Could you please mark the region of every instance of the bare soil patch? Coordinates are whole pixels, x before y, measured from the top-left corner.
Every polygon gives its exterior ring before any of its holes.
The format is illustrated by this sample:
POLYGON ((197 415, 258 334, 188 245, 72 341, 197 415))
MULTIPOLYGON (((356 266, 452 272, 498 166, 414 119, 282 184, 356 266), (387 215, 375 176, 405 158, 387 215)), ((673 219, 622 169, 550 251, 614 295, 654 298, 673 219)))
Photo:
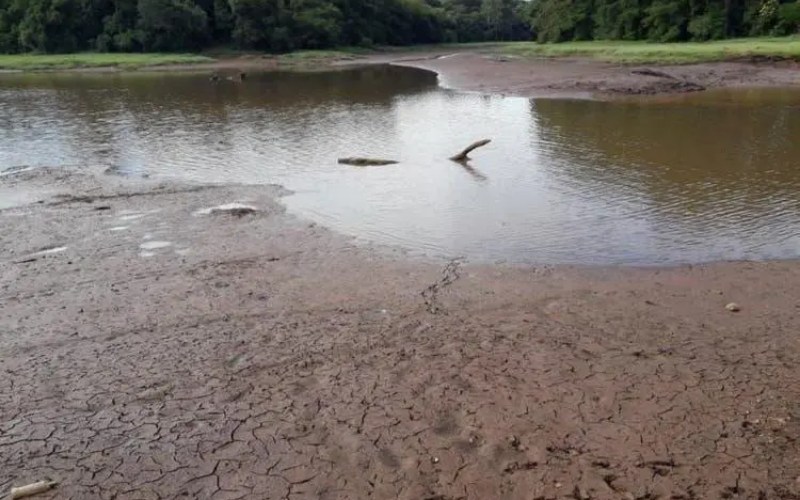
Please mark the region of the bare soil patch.
POLYGON ((496 94, 506 94, 527 97, 556 97, 605 98, 623 95, 650 95, 701 91, 706 89, 736 87, 786 87, 800 85, 800 63, 789 61, 746 61, 675 65, 629 65, 608 63, 586 59, 534 59, 512 58, 488 54, 468 53, 436 54, 425 57, 401 57, 391 63, 439 72, 443 86, 456 89, 496 94))
POLYGON ((50 478, 60 486, 38 498, 255 498, 575 498, 579 499, 680 498, 797 498, 800 494, 800 342, 800 263, 730 263, 662 269, 482 266, 459 261, 413 261, 390 249, 357 246, 349 239, 286 214, 277 200, 280 188, 137 183, 40 170, 4 177, 0 184, 18 190, 46 187, 55 194, 38 203, 0 211, 0 393, 0 491, 50 478), (240 217, 206 215, 202 210, 235 202, 254 208, 240 217), (725 308, 733 301, 741 307, 737 313, 725 308))

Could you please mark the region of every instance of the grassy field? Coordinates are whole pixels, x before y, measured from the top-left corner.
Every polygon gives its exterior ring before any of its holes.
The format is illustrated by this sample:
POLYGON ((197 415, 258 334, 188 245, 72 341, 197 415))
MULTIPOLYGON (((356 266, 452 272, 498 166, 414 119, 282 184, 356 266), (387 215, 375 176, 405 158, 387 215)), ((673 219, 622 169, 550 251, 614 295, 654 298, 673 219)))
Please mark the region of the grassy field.
POLYGON ((783 58, 800 60, 800 36, 793 37, 736 39, 698 43, 661 43, 610 41, 571 42, 552 44, 541 44, 530 42, 507 43, 496 46, 492 50, 505 55, 523 57, 588 57, 612 62, 629 63, 657 63, 670 64, 717 61, 758 56, 783 58))
MULTIPOLYGON (((10 55, 0 54, 0 70, 20 70, 24 71, 73 69, 80 68, 110 68, 133 69, 156 66, 205 63, 212 63, 216 60, 250 56, 259 56, 263 53, 248 51, 224 50, 215 50, 199 54, 115 53, 39 54, 18 54, 10 55)), ((301 51, 275 56, 278 63, 284 67, 301 69, 324 65, 338 60, 349 59, 373 52, 368 49, 358 48, 344 48, 332 50, 313 50, 301 51)))
POLYGON ((205 56, 186 54, 144 54, 122 53, 79 53, 77 54, 56 54, 48 55, 30 54, 0 55, 0 69, 11 70, 48 70, 82 68, 113 67, 132 69, 148 66, 153 66, 175 64, 186 64, 210 62, 214 60, 205 56))

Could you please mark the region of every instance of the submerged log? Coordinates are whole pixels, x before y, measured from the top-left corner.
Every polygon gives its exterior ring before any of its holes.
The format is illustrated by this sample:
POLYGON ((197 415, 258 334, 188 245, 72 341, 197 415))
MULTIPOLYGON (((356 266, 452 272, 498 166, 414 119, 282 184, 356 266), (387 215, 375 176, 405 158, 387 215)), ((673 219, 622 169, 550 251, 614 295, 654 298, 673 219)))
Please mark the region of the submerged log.
POLYGON ((492 141, 489 139, 483 139, 472 144, 456 155, 450 158, 452 161, 461 162, 467 161, 469 158, 469 153, 478 148, 487 145, 492 141))
POLYGON ((355 166, 378 166, 396 164, 399 162, 392 160, 370 158, 352 157, 347 158, 342 158, 338 159, 338 164, 343 164, 355 166))

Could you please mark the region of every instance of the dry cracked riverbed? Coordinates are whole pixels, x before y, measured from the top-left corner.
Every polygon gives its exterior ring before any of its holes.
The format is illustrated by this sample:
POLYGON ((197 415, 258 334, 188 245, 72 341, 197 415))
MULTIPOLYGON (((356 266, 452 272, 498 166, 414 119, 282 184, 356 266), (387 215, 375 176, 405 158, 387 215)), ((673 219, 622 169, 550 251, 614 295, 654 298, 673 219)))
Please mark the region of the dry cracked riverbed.
POLYGON ((276 188, 143 184, 47 171, 3 177, 3 188, 37 194, 44 202, 1 210, 0 287, 0 491, 49 477, 61 484, 38 498, 107 499, 209 498, 608 499, 800 498, 800 265, 796 263, 731 263, 670 269, 479 266, 457 261, 420 261, 391 250, 367 247, 283 213, 276 188), (197 213, 233 201, 259 208, 255 214, 197 213), (742 304, 738 314, 724 309, 731 300, 742 304))

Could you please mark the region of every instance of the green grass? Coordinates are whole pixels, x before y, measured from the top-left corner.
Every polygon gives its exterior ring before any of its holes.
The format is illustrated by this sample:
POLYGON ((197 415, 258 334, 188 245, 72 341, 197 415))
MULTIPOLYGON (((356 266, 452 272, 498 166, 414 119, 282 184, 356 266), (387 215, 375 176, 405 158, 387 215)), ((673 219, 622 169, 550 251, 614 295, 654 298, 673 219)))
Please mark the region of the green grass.
POLYGON ((366 49, 354 47, 325 50, 304 50, 278 55, 277 58, 279 65, 292 68, 301 68, 327 64, 341 60, 348 60, 355 59, 359 56, 371 53, 371 49, 366 49))
POLYGON ((624 63, 649 63, 676 64, 727 60, 751 57, 773 57, 800 60, 800 36, 777 38, 754 38, 692 43, 661 43, 610 41, 570 42, 554 44, 541 44, 530 42, 505 43, 492 50, 504 55, 523 57, 588 57, 606 61, 624 63))
POLYGON ((213 59, 199 55, 183 54, 146 54, 124 53, 79 53, 77 54, 50 54, 46 55, 36 54, 0 55, 0 69, 9 70, 52 70, 82 68, 117 67, 127 69, 134 69, 142 67, 176 64, 186 64, 212 62, 213 59))
MULTIPOLYGON (((771 57, 800 60, 800 36, 777 38, 752 38, 696 43, 659 43, 612 41, 570 42, 554 44, 540 44, 532 42, 523 42, 452 44, 368 49, 362 48, 341 48, 333 50, 306 50, 276 56, 279 65, 289 69, 307 69, 326 66, 338 60, 354 59, 360 56, 391 51, 473 50, 515 57, 585 57, 620 63, 650 63, 671 64, 716 61, 753 57, 771 57)), ((86 53, 42 55, 34 54, 0 55, 0 70, 51 70, 110 67, 133 69, 151 66, 208 63, 215 61, 214 56, 224 58, 250 53, 234 51, 223 51, 219 53, 207 52, 208 56, 195 54, 86 53)))

